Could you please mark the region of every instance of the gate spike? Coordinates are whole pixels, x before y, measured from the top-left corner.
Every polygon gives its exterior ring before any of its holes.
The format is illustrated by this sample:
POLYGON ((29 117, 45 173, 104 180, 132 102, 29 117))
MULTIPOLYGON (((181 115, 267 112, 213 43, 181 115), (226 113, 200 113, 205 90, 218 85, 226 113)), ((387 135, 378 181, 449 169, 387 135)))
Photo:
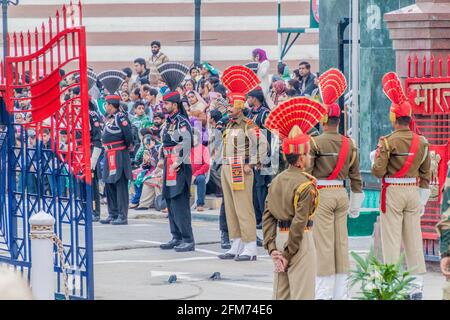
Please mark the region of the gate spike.
POLYGON ((422 69, 422 76, 424 79, 427 75, 426 76, 427 65, 427 61, 426 56, 424 53, 422 64, 423 62, 422 69))
POLYGON ((58 34, 60 30, 60 14, 58 9, 56 12, 56 33, 58 34))
POLYGON ((64 31, 67 27, 67 9, 65 4, 64 4, 62 9, 63 13, 63 23, 64 31))
POLYGON ((15 31, 13 34, 13 38, 14 54, 16 56, 18 56, 17 45, 17 35, 15 31))
POLYGON ((71 0, 70 3, 70 7, 71 23, 72 28, 75 24, 74 13, 73 1, 71 0))
POLYGON ((53 22, 51 17, 49 17, 49 39, 51 40, 53 36, 52 31, 52 26, 53 22))
POLYGON ((443 59, 441 53, 438 58, 438 73, 439 77, 442 77, 443 75, 443 59))
POLYGON ((408 55, 407 64, 407 73, 409 79, 411 76, 411 57, 412 56, 408 55))
POLYGON ((415 54, 414 62, 415 72, 415 76, 413 77, 418 77, 418 56, 419 55, 415 54))
POLYGON ((435 59, 433 54, 432 53, 430 60, 430 76, 433 77, 434 77, 434 69, 435 59))
POLYGON ((82 24, 82 5, 81 0, 78 1, 79 13, 79 23, 81 27, 82 24))

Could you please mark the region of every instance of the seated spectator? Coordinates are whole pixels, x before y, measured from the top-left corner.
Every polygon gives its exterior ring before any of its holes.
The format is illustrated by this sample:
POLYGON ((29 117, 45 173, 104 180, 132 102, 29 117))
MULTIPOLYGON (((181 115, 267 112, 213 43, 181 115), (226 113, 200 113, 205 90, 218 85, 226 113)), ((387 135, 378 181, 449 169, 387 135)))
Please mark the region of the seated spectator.
MULTIPOLYGON (((141 206, 141 200, 144 182, 149 179, 151 174, 155 169, 157 165, 158 161, 159 151, 159 144, 157 144, 155 139, 148 135, 143 138, 142 159, 142 163, 139 169, 134 170, 133 173, 134 182, 133 184, 135 193, 131 201, 130 208, 135 208, 139 207, 148 209, 150 205, 141 206)), ((145 196, 145 204, 147 204, 147 192, 145 196)))
POLYGON ((304 61, 299 63, 299 72, 301 77, 300 80, 300 91, 302 96, 311 96, 313 91, 317 88, 316 84, 315 83, 315 78, 316 78, 315 74, 311 73, 311 66, 308 62, 304 61))
POLYGON ((282 80, 278 80, 272 84, 272 93, 271 98, 275 105, 276 106, 287 99, 287 95, 286 93, 288 89, 284 81, 282 80))
POLYGON ((133 108, 134 104, 131 100, 128 91, 122 91, 121 94, 122 101, 127 105, 127 113, 130 113, 133 108))
POLYGON ((190 79, 186 80, 186 81, 183 86, 184 92, 186 94, 187 94, 191 91, 195 90, 195 81, 191 79, 190 79))
POLYGON ((201 113, 204 113, 207 107, 207 104, 203 98, 195 91, 189 91, 187 95, 189 102, 189 106, 190 116, 194 116, 198 117, 201 113))
POLYGON ((145 79, 147 79, 147 83, 148 83, 148 79, 150 72, 149 68, 148 70, 147 68, 145 59, 141 58, 138 58, 134 60, 134 68, 137 75, 136 82, 141 83, 145 79))
POLYGON ((204 146, 201 142, 201 136, 200 132, 196 130, 194 133, 193 138, 194 146, 191 151, 192 177, 193 184, 197 186, 197 198, 196 207, 198 212, 204 211, 205 200, 206 190, 206 177, 208 173, 210 166, 210 157, 208 148, 204 146))
POLYGON ((146 115, 145 112, 145 105, 143 101, 137 101, 139 102, 135 102, 133 109, 134 111, 134 115, 131 119, 131 124, 136 127, 139 131, 144 128, 151 127, 152 125, 152 120, 151 116, 146 115))
POLYGON ((163 124, 164 124, 165 118, 164 114, 161 112, 157 112, 159 113, 155 113, 153 120, 153 125, 150 127, 146 127, 148 128, 141 129, 141 135, 144 136, 148 134, 149 135, 150 135, 155 139, 160 142, 161 137, 161 132, 163 124))
POLYGON ((292 78, 291 77, 288 66, 284 63, 283 62, 279 62, 277 66, 277 73, 278 77, 282 79, 284 81, 288 81, 292 78))
POLYGON ((298 93, 295 95, 300 95, 300 83, 299 81, 295 79, 292 79, 288 81, 287 85, 287 89, 290 90, 294 90, 298 93))

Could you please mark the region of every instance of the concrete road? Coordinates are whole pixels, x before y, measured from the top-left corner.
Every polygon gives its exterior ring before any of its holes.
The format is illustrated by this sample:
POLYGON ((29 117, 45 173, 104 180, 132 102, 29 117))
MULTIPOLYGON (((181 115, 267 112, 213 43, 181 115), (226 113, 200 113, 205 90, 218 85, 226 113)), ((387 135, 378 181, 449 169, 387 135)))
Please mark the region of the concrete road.
MULTIPOLYGON (((272 298, 272 263, 267 253, 260 247, 257 262, 220 261, 216 256, 221 252, 219 241, 220 234, 217 223, 201 221, 193 221, 194 232, 197 244, 196 251, 188 253, 177 253, 173 251, 163 251, 159 249, 159 244, 170 239, 167 219, 131 219, 128 226, 117 226, 94 224, 94 238, 95 290, 96 299, 216 299, 231 300, 252 299, 263 300, 272 298), (208 278, 215 272, 220 272, 221 280, 212 281, 208 278), (174 283, 168 283, 169 275, 176 275, 178 280, 174 283)), ((425 279, 425 299, 440 299, 443 279, 438 273, 428 273, 425 279)), ((371 238, 350 238, 350 249, 362 253, 367 253, 371 245, 371 238)), ((356 295, 355 289, 352 295, 356 295)))

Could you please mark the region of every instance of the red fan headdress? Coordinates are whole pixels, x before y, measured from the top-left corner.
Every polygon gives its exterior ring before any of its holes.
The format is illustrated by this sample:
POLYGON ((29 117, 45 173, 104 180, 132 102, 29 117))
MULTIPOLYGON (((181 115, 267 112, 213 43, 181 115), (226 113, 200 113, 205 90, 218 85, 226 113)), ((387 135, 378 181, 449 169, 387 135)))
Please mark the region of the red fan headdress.
POLYGON ((323 73, 319 78, 319 87, 321 94, 322 100, 328 111, 323 121, 326 123, 329 117, 340 117, 341 111, 337 101, 342 95, 346 91, 347 87, 346 79, 344 75, 339 69, 332 68, 323 73))
POLYGON ((270 113, 265 123, 266 128, 275 133, 278 134, 283 141, 283 152, 286 154, 306 154, 309 150, 309 137, 306 133, 314 127, 324 116, 327 112, 327 108, 318 102, 314 100, 304 97, 296 97, 283 102, 270 113))
POLYGON ((400 81, 397 74, 393 72, 388 72, 390 73, 385 74, 382 80, 383 91, 392 103, 390 110, 390 118, 393 123, 396 118, 408 116, 406 117, 412 117, 412 107, 403 91, 400 81))
POLYGON ((229 90, 228 97, 229 103, 234 105, 234 107, 240 108, 244 108, 244 104, 246 100, 246 94, 252 90, 259 85, 260 81, 254 72, 250 69, 244 66, 231 66, 224 71, 222 77, 222 83, 229 90))

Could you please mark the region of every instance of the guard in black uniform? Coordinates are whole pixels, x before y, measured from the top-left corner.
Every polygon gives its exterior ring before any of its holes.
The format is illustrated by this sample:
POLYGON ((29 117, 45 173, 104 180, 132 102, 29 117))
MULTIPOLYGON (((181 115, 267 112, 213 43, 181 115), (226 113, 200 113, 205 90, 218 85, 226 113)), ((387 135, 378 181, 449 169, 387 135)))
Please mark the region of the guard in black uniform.
MULTIPOLYGON (((270 162, 254 168, 253 202, 254 206, 257 226, 257 229, 262 229, 262 218, 265 206, 265 202, 268 192, 268 186, 272 179, 270 164, 270 162)), ((248 93, 248 103, 251 108, 250 113, 248 117, 260 128, 260 132, 266 136, 268 144, 268 152, 266 159, 270 161, 270 150, 271 134, 269 130, 267 130, 264 124, 270 112, 270 110, 266 103, 262 89, 259 87, 248 93)), ((262 241, 258 239, 258 245, 262 247, 262 241)))
POLYGON ((106 159, 102 174, 105 185, 108 209, 108 218, 99 221, 104 224, 122 225, 127 224, 129 198, 128 187, 128 182, 132 177, 132 171, 129 150, 133 148, 132 141, 131 125, 127 115, 119 111, 121 97, 116 95, 106 96, 106 105, 107 117, 103 131, 102 138, 103 146, 106 153, 106 159))
POLYGON ((93 221, 97 223, 100 219, 100 201, 99 180, 101 176, 100 164, 98 160, 103 152, 101 139, 102 137, 102 127, 103 123, 100 117, 96 111, 96 105, 91 101, 89 101, 90 134, 91 152, 91 167, 93 180, 93 185, 92 189, 93 195, 92 197, 93 201, 93 221))

